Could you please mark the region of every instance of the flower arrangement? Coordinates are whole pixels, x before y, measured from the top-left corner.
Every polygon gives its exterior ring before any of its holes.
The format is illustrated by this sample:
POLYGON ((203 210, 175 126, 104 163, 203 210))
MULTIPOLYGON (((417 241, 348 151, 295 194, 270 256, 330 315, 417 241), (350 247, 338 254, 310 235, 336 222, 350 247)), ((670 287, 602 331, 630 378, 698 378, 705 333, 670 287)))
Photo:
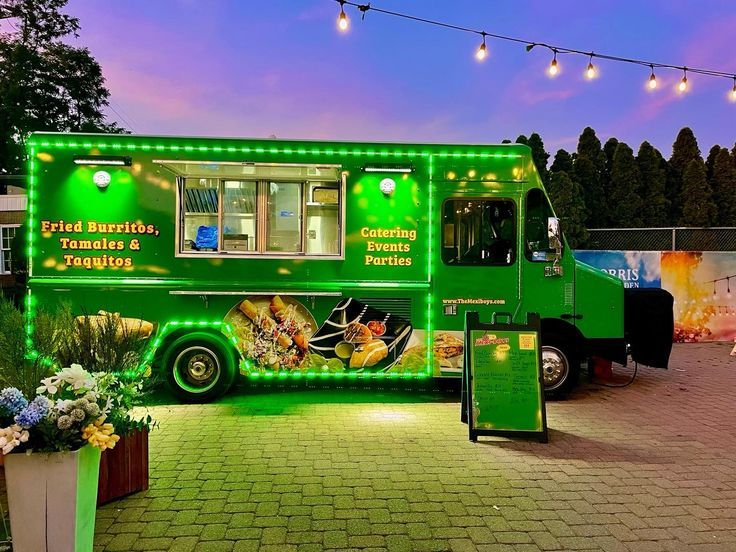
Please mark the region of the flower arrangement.
POLYGON ((130 411, 140 391, 140 382, 136 380, 127 381, 112 373, 101 372, 89 373, 76 363, 42 380, 36 391, 37 395, 30 402, 18 388, 9 387, 0 391, 0 447, 4 455, 14 451, 58 452, 78 449, 87 444, 106 450, 113 448, 120 438, 119 431, 126 431, 151 425, 150 417, 139 421, 131 417, 130 411))

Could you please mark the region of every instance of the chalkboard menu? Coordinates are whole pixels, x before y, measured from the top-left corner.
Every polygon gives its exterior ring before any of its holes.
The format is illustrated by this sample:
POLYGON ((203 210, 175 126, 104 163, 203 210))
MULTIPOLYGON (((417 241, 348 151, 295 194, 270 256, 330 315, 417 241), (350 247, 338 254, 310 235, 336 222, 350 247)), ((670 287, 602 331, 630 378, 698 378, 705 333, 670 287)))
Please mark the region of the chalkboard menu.
POLYGON ((476 312, 467 312, 466 319, 462 407, 464 411, 461 415, 462 420, 468 423, 470 440, 476 441, 478 435, 533 436, 543 442, 547 442, 547 433, 539 335, 539 316, 530 313, 527 325, 512 324, 508 315, 509 323, 497 323, 495 314, 490 324, 480 323, 476 312))

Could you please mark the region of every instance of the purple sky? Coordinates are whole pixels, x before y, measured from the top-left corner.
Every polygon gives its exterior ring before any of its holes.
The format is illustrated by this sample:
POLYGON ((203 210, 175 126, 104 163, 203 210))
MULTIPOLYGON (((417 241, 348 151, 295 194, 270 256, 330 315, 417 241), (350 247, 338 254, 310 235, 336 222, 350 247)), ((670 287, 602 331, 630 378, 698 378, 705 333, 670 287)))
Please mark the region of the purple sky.
MULTIPOLYGON (((690 75, 691 90, 681 98, 673 90, 681 75, 672 71, 658 71, 659 89, 653 94, 644 89, 649 74, 646 68, 600 61, 600 78, 588 83, 582 76, 588 61, 580 57, 560 56, 561 74, 554 80, 545 75, 550 52, 538 48, 527 54, 523 46, 489 40, 490 57, 480 65, 473 58, 478 38, 372 13, 362 23, 354 9, 348 9, 352 31, 342 35, 336 30, 337 4, 330 0, 130 0, 104 3, 97 0, 70 0, 67 11, 81 19, 80 45, 88 46, 102 65, 112 97, 112 106, 136 133, 295 138, 311 138, 492 143, 539 131, 551 153, 561 146, 573 150, 582 127, 593 126, 602 140, 614 135, 635 147, 647 139, 669 156, 676 132, 687 124, 694 129, 704 155, 714 142, 731 148, 736 140, 736 103, 726 100, 732 81, 690 75)), ((699 66, 736 73, 736 9, 732 0, 620 0, 572 1, 374 0, 378 6, 537 41, 679 65, 699 66)))

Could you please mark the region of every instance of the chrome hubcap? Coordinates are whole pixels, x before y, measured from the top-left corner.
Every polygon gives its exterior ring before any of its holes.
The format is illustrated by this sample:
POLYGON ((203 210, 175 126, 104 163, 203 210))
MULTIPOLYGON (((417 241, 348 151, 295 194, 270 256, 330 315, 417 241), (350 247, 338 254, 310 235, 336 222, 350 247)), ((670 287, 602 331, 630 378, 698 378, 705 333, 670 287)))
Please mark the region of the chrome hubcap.
POLYGON ((567 358, 560 350, 555 347, 547 346, 543 346, 542 351, 542 364, 544 384, 546 390, 553 390, 560 386, 567 378, 569 371, 569 364, 567 358))
POLYGON ((217 382, 219 378, 220 368, 219 363, 215 354, 207 348, 199 346, 193 346, 182 351, 177 357, 174 363, 174 378, 179 386, 189 392, 194 393, 202 393, 212 388, 217 382))
POLYGON ((213 360, 205 354, 198 354, 191 358, 188 365, 188 371, 190 376, 197 381, 204 381, 210 377, 215 368, 213 360))

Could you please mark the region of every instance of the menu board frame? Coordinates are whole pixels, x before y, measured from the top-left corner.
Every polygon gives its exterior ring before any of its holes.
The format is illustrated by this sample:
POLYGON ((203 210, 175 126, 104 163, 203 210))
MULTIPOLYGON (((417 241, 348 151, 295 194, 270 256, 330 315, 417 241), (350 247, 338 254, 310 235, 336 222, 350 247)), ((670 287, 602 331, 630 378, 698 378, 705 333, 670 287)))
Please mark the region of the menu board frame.
MULTIPOLYGON (((548 442, 548 431, 546 413, 540 340, 541 332, 541 323, 539 315, 535 313, 528 313, 527 318, 527 324, 513 324, 511 313, 494 312, 490 323, 481 323, 477 311, 467 311, 465 319, 464 342, 464 356, 461 393, 461 421, 468 424, 469 438, 472 442, 477 442, 478 436, 533 437, 544 443, 548 442), (534 400, 537 410, 535 414, 541 411, 541 429, 537 431, 512 427, 488 429, 475 427, 473 412, 474 398, 474 374, 475 370, 472 349, 475 345, 471 337, 474 330, 505 332, 512 332, 518 335, 532 333, 536 335, 533 345, 537 359, 537 386, 538 392, 534 393, 534 400), (509 321, 501 324, 497 319, 502 316, 506 317, 509 321)), ((484 400, 493 400, 490 396, 484 400)))

